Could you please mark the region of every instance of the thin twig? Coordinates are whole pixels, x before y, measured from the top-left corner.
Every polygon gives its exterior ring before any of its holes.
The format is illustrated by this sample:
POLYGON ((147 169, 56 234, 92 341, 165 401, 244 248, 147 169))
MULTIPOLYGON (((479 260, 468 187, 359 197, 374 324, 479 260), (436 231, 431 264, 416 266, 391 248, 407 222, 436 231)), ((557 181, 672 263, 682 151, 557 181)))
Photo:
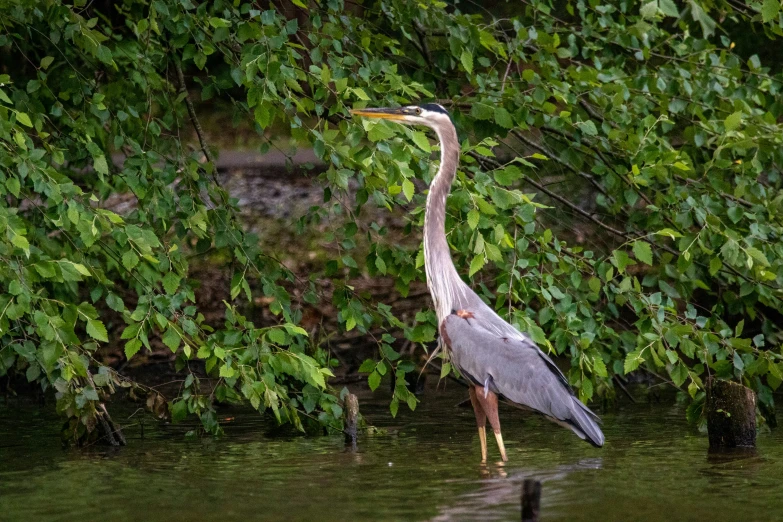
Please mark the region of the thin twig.
POLYGON ((500 93, 503 94, 505 87, 506 81, 509 74, 512 63, 512 59, 509 59, 507 67, 503 76, 501 86, 500 93))
MULTIPOLYGON (((193 105, 189 97, 180 61, 175 58, 175 68, 177 73, 179 84, 179 90, 180 94, 184 94, 184 99, 191 122, 196 132, 202 152, 203 152, 207 161, 214 164, 212 156, 207 147, 203 135, 203 131, 198 119, 193 105)), ((217 184, 217 179, 214 180, 217 184)))
POLYGON ((638 402, 635 399, 632 395, 623 384, 619 376, 615 374, 614 379, 614 380, 620 388, 625 394, 634 404, 638 402))

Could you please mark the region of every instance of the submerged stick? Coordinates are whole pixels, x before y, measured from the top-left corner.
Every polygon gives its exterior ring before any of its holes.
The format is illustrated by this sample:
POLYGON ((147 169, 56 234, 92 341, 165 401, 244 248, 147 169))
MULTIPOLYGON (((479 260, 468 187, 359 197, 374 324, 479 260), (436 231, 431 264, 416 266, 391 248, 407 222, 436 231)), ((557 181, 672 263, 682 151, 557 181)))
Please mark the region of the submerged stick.
POLYGON ((113 421, 103 403, 99 403, 96 409, 96 413, 98 420, 98 429, 103 443, 113 446, 125 446, 127 443, 123 433, 121 427, 113 421))
POLYGON ((356 450, 357 446, 358 424, 359 406, 358 399, 354 394, 348 393, 344 399, 345 413, 345 437, 346 445, 350 445, 351 449, 356 450))
MULTIPOLYGON (((127 443, 120 425, 115 423, 109 414, 108 410, 103 402, 98 402, 96 406, 96 426, 98 430, 99 438, 99 442, 112 446, 125 446, 127 443)), ((92 374, 88 368, 87 373, 87 378, 89 383, 93 388, 97 389, 92 374)))
POLYGON ((525 479, 522 486, 521 495, 521 516, 522 522, 538 522, 539 520, 541 491, 542 487, 539 481, 532 479, 525 479))

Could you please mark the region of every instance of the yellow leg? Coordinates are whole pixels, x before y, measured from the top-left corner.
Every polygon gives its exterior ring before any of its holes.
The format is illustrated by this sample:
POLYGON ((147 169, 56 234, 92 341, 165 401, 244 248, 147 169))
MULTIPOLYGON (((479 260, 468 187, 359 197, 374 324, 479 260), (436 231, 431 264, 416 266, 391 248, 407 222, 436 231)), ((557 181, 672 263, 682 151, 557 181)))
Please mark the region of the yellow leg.
POLYGON ((482 463, 485 463, 487 459, 487 448, 486 431, 485 427, 486 423, 486 415, 483 410, 477 395, 477 389, 472 385, 469 389, 470 399, 473 406, 478 429, 481 447, 482 463))
MULTIPOLYGON (((498 399, 496 394, 482 387, 475 387, 470 397, 475 399, 493 429, 503 463, 508 460, 500 429, 500 423, 498 413, 498 399)), ((483 421, 480 425, 484 425, 483 421)))
POLYGON ((505 447, 503 441, 502 436, 499 430, 495 432, 495 436, 497 443, 501 456, 501 458, 503 462, 507 462, 508 460, 506 453, 505 447))
POLYGON ((478 429, 479 436, 481 448, 482 463, 485 463, 487 459, 487 447, 486 430, 485 426, 479 426, 478 429))

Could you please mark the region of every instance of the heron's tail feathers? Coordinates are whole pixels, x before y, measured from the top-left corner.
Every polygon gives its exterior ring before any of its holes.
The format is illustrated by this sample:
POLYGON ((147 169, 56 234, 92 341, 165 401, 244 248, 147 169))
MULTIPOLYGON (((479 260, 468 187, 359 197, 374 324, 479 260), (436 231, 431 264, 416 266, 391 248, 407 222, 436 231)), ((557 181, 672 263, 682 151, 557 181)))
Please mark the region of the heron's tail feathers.
POLYGON ((581 438, 596 447, 601 447, 604 443, 604 436, 599 426, 600 421, 598 417, 577 398, 572 396, 572 403, 570 406, 570 418, 565 420, 569 428, 577 434, 581 438))

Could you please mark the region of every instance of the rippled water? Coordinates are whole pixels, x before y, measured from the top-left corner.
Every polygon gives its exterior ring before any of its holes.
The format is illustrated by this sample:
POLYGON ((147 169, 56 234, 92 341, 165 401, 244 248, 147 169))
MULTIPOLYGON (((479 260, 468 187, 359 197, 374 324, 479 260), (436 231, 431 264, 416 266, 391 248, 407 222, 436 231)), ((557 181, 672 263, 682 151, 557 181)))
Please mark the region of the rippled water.
MULTIPOLYGON (((508 408, 500 412, 510 462, 481 466, 472 410, 455 407, 466 395, 465 390, 452 385, 446 390, 429 390, 416 412, 403 412, 394 420, 388 415, 383 394, 361 396, 363 413, 385 433, 360 438, 358 453, 345 452, 341 437, 289 438, 266 437, 273 425, 252 412, 232 414, 224 439, 185 441, 183 426, 148 425, 143 439, 139 425, 126 429, 129 445, 121 449, 91 448, 86 450, 62 449, 58 438, 59 421, 49 408, 0 404, 0 521, 110 520, 114 521, 301 520, 520 520, 519 491, 525 477, 543 481, 541 513, 543 521, 760 521, 783 520, 783 435, 780 430, 759 434, 757 455, 716 459, 707 457, 707 438, 686 425, 682 408, 671 404, 628 404, 602 414, 607 443, 603 449, 593 448, 558 426, 508 408)), ((490 439, 490 458, 498 451, 490 439)))

